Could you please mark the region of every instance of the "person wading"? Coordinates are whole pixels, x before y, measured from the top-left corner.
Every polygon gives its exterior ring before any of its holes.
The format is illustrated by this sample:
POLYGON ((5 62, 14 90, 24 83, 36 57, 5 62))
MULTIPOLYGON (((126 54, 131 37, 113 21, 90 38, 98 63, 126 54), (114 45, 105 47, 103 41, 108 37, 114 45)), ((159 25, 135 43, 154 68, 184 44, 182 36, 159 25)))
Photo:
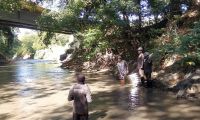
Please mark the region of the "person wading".
POLYGON ((150 57, 150 54, 147 52, 145 52, 144 55, 144 60, 143 64, 144 74, 146 77, 147 85, 148 87, 152 87, 151 75, 152 71, 152 61, 150 57))
POLYGON ((137 65, 137 70, 141 80, 141 85, 144 85, 145 81, 145 77, 143 68, 144 58, 143 48, 141 47, 138 48, 138 52, 137 65))
POLYGON ((118 60, 117 67, 118 71, 119 75, 118 73, 121 85, 124 85, 125 83, 125 78, 128 73, 128 65, 126 61, 124 60, 122 60, 121 56, 118 56, 118 60))
POLYGON ((92 102, 90 89, 89 88, 87 84, 85 84, 85 76, 81 74, 79 74, 75 77, 77 77, 77 82, 79 83, 74 84, 70 90, 69 91, 68 97, 68 101, 72 101, 73 99, 73 120, 88 120, 88 103, 91 102, 92 102))

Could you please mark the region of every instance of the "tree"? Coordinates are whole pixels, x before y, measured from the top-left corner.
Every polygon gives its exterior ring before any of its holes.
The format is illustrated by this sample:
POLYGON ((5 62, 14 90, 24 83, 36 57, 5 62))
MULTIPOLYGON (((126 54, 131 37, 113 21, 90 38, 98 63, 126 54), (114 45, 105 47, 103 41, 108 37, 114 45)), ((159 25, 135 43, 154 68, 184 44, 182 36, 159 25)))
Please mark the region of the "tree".
POLYGON ((198 8, 199 10, 200 5, 200 1, 198 0, 187 0, 188 4, 189 2, 189 7, 190 9, 194 8, 198 8))
POLYGON ((20 0, 1 0, 0 3, 0 11, 12 12, 18 10, 19 10, 21 5, 20 4, 20 0))
POLYGON ((151 13, 154 17, 155 22, 153 23, 157 23, 162 19, 159 19, 159 15, 160 16, 164 17, 165 11, 167 10, 165 10, 167 7, 168 1, 158 0, 149 0, 148 3, 149 1, 149 6, 151 10, 151 13))
POLYGON ((181 15, 182 14, 181 7, 181 0, 170 0, 170 16, 173 17, 175 15, 181 15))

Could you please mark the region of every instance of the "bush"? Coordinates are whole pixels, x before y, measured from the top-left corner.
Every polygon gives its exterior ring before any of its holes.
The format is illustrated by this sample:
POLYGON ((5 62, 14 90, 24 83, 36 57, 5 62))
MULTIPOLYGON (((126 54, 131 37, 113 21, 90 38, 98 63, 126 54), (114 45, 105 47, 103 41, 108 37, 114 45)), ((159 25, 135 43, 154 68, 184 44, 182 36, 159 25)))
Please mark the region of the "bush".
POLYGON ((178 48, 178 53, 183 55, 185 60, 185 62, 194 62, 195 65, 200 65, 200 22, 196 22, 198 23, 195 23, 194 28, 192 29, 190 34, 180 37, 180 46, 178 48))
POLYGON ((195 22, 194 26, 191 30, 190 34, 185 35, 183 36, 179 34, 176 32, 177 28, 177 27, 171 29, 171 31, 168 31, 159 38, 153 41, 151 41, 150 46, 151 46, 155 47, 150 50, 154 54, 153 58, 154 56, 153 60, 158 62, 155 64, 159 65, 161 63, 159 63, 162 58, 170 58, 173 54, 177 54, 181 56, 182 59, 176 62, 179 66, 187 68, 189 66, 200 66, 200 21, 196 23, 195 22))

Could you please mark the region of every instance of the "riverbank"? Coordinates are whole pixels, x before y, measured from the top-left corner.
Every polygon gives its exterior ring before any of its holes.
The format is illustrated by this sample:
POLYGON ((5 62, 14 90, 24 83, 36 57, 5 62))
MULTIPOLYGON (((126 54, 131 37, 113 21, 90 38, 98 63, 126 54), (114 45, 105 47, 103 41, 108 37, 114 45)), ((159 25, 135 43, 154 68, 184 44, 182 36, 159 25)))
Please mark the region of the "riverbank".
POLYGON ((188 69, 187 72, 184 73, 180 68, 175 70, 171 68, 167 68, 153 73, 154 85, 155 83, 157 88, 161 88, 176 93, 177 100, 178 99, 198 100, 200 100, 200 69, 193 69, 191 72, 191 69, 188 69))
MULTIPOLYGON (((174 92, 176 95, 177 99, 182 99, 195 100, 200 100, 200 76, 200 69, 197 68, 192 70, 191 72, 191 68, 183 72, 183 69, 180 69, 179 66, 175 65, 169 67, 156 69, 152 74, 152 78, 153 88, 161 89, 162 90, 174 92)), ((117 68, 116 70, 115 66, 111 66, 106 69, 99 69, 95 68, 91 69, 82 69, 85 68, 91 68, 89 67, 85 67, 84 65, 78 64, 80 65, 74 64, 76 65, 71 65, 69 64, 67 68, 69 68, 73 71, 82 71, 82 70, 86 73, 93 73, 103 71, 109 71, 115 79, 117 76, 117 68)), ((129 64, 129 71, 133 71, 135 67, 133 65, 135 64, 129 64)))

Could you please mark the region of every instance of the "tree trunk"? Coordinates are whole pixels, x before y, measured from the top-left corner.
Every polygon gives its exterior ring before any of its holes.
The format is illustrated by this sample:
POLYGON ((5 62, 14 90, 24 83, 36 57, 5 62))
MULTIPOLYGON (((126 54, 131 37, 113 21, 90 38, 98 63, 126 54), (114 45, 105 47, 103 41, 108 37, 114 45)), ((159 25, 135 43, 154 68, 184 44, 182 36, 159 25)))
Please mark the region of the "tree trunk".
POLYGON ((126 11, 124 10, 122 11, 123 17, 123 19, 126 24, 126 27, 129 28, 130 28, 130 24, 128 16, 126 11))
POLYGON ((154 14, 155 25, 156 24, 159 22, 158 15, 159 14, 154 14))
POLYGON ((181 9, 181 0, 170 0, 170 17, 173 17, 175 15, 181 15, 182 13, 180 7, 181 9))
POLYGON ((141 4, 141 0, 137 0, 138 10, 138 19, 139 17, 138 22, 138 26, 140 30, 142 26, 142 11, 141 4))

